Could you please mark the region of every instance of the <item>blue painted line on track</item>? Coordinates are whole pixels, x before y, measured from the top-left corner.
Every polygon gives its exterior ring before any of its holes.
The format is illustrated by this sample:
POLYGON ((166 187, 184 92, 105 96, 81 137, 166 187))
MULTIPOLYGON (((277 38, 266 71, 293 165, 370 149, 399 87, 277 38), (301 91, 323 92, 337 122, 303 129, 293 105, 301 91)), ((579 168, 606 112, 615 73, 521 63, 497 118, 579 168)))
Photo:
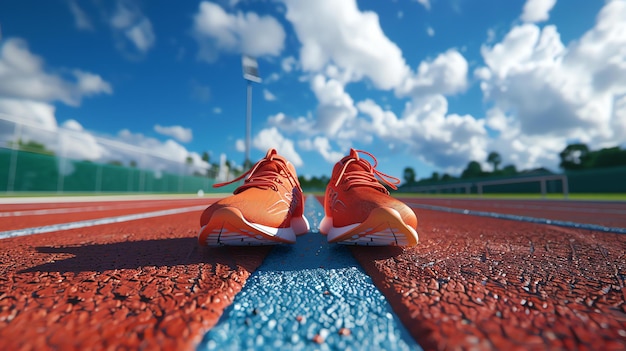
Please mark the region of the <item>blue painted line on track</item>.
POLYGON ((532 217, 491 212, 454 208, 432 205, 408 203, 410 207, 423 209, 440 211, 452 213, 463 214, 486 217, 519 221, 551 225, 574 228, 588 230, 598 231, 621 234, 626 234, 626 228, 614 227, 610 227, 594 224, 579 223, 575 222, 532 217))
POLYGON ((237 294, 233 303, 225 311, 217 325, 206 334, 197 350, 422 350, 395 315, 386 299, 374 285, 371 279, 360 267, 346 246, 327 243, 326 237, 320 234, 317 229, 323 215, 323 209, 318 200, 311 196, 306 200, 305 213, 311 224, 312 231, 298 238, 296 244, 275 246, 255 273, 250 276, 241 292, 237 294), (343 327, 349 330, 351 335, 339 335, 343 327), (314 341, 316 334, 325 339, 321 344, 314 341))

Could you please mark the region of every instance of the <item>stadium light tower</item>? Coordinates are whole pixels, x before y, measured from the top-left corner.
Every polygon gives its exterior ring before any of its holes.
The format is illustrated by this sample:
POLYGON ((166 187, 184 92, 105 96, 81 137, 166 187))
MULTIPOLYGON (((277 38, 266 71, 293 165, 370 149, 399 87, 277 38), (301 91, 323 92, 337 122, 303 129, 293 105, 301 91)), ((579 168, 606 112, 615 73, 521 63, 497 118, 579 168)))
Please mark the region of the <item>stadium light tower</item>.
POLYGON ((262 81, 258 71, 258 64, 257 59, 243 54, 242 59, 243 76, 247 83, 247 98, 246 121, 245 155, 244 168, 251 168, 250 151, 251 116, 252 90, 252 82, 260 83, 262 81))

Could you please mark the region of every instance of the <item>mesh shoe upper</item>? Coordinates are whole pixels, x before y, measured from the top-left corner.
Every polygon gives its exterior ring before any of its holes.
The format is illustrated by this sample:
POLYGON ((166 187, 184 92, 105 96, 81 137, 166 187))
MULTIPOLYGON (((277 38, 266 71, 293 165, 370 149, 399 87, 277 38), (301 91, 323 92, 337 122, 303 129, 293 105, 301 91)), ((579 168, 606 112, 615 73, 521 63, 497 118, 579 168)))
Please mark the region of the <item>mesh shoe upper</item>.
POLYGON ((234 195, 221 199, 207 208, 201 216, 200 225, 206 225, 215 211, 227 207, 234 207, 241 211, 246 220, 253 223, 275 228, 282 228, 289 227, 293 216, 303 216, 303 194, 293 165, 283 157, 277 154, 276 150, 270 149, 264 158, 259 161, 250 170, 239 177, 227 183, 217 184, 213 187, 220 186, 240 180, 246 177, 243 184, 234 191, 234 195))
POLYGON ((389 192, 379 179, 392 189, 396 189, 395 184, 399 184, 399 179, 390 176, 376 170, 376 160, 373 155, 363 151, 351 149, 350 154, 338 162, 334 167, 331 179, 326 191, 324 205, 326 216, 332 218, 334 227, 342 227, 365 221, 372 211, 377 208, 384 207, 395 209, 400 215, 405 224, 413 228, 417 228, 417 218, 414 212, 403 202, 390 196, 389 192), (370 164, 367 160, 360 158, 359 153, 369 155, 375 161, 374 165, 370 164))

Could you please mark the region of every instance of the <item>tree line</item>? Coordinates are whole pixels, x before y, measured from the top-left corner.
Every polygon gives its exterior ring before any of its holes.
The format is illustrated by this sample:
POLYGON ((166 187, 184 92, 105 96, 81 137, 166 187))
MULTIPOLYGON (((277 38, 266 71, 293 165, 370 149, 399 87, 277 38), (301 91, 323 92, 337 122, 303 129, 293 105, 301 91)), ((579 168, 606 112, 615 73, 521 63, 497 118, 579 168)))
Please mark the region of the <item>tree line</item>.
MULTIPOLYGON (((552 172, 542 167, 537 169, 518 171, 514 165, 507 165, 502 168, 499 167, 502 162, 502 157, 498 152, 493 151, 488 154, 486 161, 492 166, 492 170, 483 170, 481 164, 476 161, 470 161, 459 176, 453 176, 446 173, 441 175, 437 172, 433 172, 429 178, 424 178, 417 181, 417 175, 413 168, 406 167, 403 174, 404 184, 408 186, 422 184, 428 184, 455 180, 488 177, 507 177, 519 175, 538 174, 551 174, 552 172)), ((596 150, 591 150, 586 144, 580 143, 574 143, 567 146, 559 154, 560 161, 559 166, 564 172, 573 171, 613 167, 626 166, 626 149, 623 149, 618 146, 596 150)))
POLYGON ((621 166, 626 166, 626 149, 622 149, 619 147, 604 148, 599 150, 590 150, 586 144, 577 143, 568 145, 559 155, 561 160, 560 167, 566 171, 602 168, 621 166))

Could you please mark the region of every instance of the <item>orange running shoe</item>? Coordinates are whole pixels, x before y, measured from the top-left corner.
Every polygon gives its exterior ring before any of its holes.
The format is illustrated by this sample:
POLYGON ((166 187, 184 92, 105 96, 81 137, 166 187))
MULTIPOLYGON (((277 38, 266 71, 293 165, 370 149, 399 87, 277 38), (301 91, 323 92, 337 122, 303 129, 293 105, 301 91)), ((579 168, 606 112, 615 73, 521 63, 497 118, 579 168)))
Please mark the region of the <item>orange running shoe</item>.
POLYGON ((215 184, 214 187, 220 187, 237 181, 246 177, 244 183, 234 191, 234 195, 222 199, 212 204, 202 213, 200 221, 201 228, 198 238, 199 244, 205 246, 225 246, 270 245, 284 243, 295 243, 296 235, 304 234, 309 231, 309 224, 303 213, 304 204, 303 193, 296 175, 294 166, 283 157, 277 154, 276 149, 270 149, 264 158, 259 161, 248 171, 230 182, 215 184))
POLYGON ((377 160, 372 154, 359 150, 351 149, 350 154, 337 163, 334 167, 331 179, 326 190, 324 203, 325 215, 320 224, 320 233, 327 235, 328 242, 341 244, 375 246, 415 246, 419 240, 416 230, 418 222, 415 212, 403 202, 390 196, 388 190, 378 180, 376 176, 383 182, 395 190, 400 180, 376 170, 377 160), (359 157, 359 153, 370 156, 374 161, 374 165, 359 157))

